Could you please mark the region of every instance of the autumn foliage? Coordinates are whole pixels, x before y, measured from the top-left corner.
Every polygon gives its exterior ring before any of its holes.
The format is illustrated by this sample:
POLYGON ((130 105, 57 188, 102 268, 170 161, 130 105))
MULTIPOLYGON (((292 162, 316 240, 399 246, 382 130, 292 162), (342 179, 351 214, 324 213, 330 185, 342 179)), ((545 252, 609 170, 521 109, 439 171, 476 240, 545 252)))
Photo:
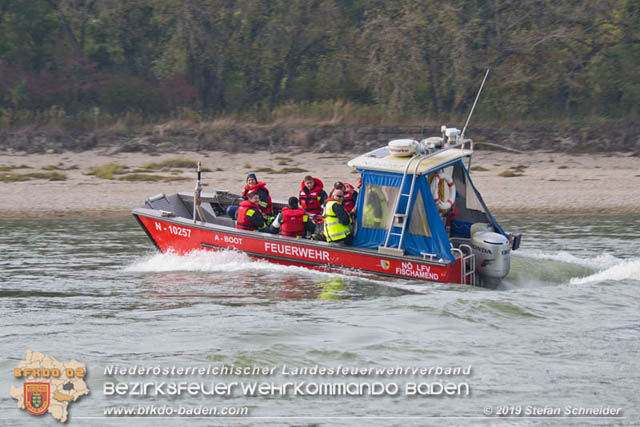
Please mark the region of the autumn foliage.
POLYGON ((339 120, 358 115, 357 123, 387 119, 403 122, 412 117, 459 118, 468 112, 485 69, 491 68, 491 75, 477 115, 477 120, 545 120, 636 119, 640 102, 640 4, 633 0, 581 0, 561 3, 542 0, 455 0, 444 2, 429 0, 137 0, 123 1, 71 0, 5 0, 0 3, 0 108, 3 114, 0 125, 11 126, 25 120, 52 120, 58 117, 116 117, 134 113, 144 120, 174 117, 179 111, 212 117, 231 114, 243 115, 258 121, 275 120, 286 114, 319 114, 325 120, 339 120))

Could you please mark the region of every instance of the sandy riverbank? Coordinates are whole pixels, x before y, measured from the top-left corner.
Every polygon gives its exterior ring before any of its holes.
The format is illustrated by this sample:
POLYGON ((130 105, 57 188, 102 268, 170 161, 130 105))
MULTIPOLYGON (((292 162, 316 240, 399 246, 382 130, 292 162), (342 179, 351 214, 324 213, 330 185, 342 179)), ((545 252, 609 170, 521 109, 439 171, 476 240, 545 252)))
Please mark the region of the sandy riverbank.
MULTIPOLYGON (((67 178, 63 181, 50 181, 39 179, 8 183, 0 182, 0 216, 27 215, 41 215, 102 214, 108 212, 125 213, 154 194, 193 190, 195 174, 191 171, 153 172, 175 179, 186 178, 182 181, 158 182, 131 182, 104 179, 85 175, 88 169, 110 162, 116 162, 127 166, 132 170, 150 162, 159 162, 177 156, 201 160, 211 171, 204 174, 205 190, 222 189, 239 192, 248 172, 261 168, 270 168, 277 171, 283 168, 300 168, 323 180, 328 187, 337 179, 355 183, 357 176, 345 163, 356 154, 289 154, 258 152, 251 154, 232 154, 220 152, 182 152, 158 155, 139 153, 110 154, 102 149, 78 153, 48 154, 20 154, 0 152, 0 166, 29 166, 31 169, 11 169, 9 173, 21 174, 41 171, 56 165, 67 178)), ((563 153, 531 152, 520 154, 500 152, 478 151, 474 155, 472 178, 493 212, 566 213, 640 213, 640 159, 625 153, 572 155, 563 153), (522 176, 504 178, 498 174, 519 165, 522 176)), ((266 181, 274 199, 284 199, 297 193, 300 181, 306 172, 282 174, 263 172, 257 173, 259 180, 266 181)))

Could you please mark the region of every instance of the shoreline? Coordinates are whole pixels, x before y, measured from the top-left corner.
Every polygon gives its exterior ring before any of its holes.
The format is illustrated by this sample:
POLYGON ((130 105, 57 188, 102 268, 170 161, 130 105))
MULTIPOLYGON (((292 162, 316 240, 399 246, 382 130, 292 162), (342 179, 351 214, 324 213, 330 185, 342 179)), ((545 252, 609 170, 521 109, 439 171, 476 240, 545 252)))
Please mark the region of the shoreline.
MULTIPOLYGON (((170 194, 179 191, 194 191, 195 171, 183 168, 172 168, 139 174, 159 176, 160 182, 134 182, 118 180, 153 162, 157 163, 178 157, 193 160, 202 160, 203 166, 211 171, 203 173, 204 192, 219 189, 239 193, 249 172, 257 171, 258 180, 266 182, 273 199, 285 200, 299 191, 301 179, 308 174, 320 178, 328 188, 337 180, 355 183, 358 176, 345 163, 358 154, 350 153, 322 153, 294 152, 287 154, 262 151, 250 154, 210 151, 197 153, 186 151, 156 155, 145 153, 122 153, 112 154, 105 150, 94 150, 89 152, 52 154, 19 154, 0 152, 1 173, 23 174, 53 170, 67 176, 65 180, 51 181, 40 179, 12 182, 0 182, 0 218, 26 218, 90 216, 119 216, 128 213, 147 198, 160 193, 170 194), (129 174, 115 175, 113 181, 86 174, 88 170, 113 161, 127 167, 129 174), (291 168, 294 173, 279 173, 291 168)), ((537 151, 522 153, 476 151, 473 157, 471 178, 493 214, 571 215, 592 214, 640 214, 640 192, 631 190, 640 187, 639 159, 627 153, 577 154, 537 151)))

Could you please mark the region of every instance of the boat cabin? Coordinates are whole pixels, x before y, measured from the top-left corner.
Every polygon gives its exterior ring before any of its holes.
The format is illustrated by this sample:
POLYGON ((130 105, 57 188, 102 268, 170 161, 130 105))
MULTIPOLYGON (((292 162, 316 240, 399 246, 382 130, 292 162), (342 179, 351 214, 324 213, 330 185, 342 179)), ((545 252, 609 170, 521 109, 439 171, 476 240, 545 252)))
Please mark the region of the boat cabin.
POLYGON ((347 164, 362 174, 362 187, 357 202, 357 230, 352 246, 364 248, 377 249, 380 253, 400 256, 411 255, 441 261, 455 261, 452 249, 470 241, 472 230, 491 230, 508 238, 485 204, 480 194, 472 183, 469 171, 473 149, 471 140, 460 140, 456 129, 447 129, 449 136, 429 138, 419 142, 414 140, 395 140, 388 145, 355 158, 347 164))

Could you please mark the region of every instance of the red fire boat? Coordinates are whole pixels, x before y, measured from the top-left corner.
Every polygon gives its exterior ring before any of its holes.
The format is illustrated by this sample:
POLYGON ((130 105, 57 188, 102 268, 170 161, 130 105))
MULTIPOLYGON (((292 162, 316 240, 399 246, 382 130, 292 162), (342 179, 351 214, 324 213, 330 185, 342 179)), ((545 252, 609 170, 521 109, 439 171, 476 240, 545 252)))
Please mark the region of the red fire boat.
MULTIPOLYGON (((495 287, 509 272, 511 251, 518 248, 521 236, 506 233, 491 214, 470 178, 469 171, 474 144, 457 129, 443 127, 441 136, 419 140, 405 139, 391 141, 388 145, 352 159, 348 164, 362 175, 362 188, 357 200, 353 242, 350 246, 305 238, 298 238, 238 229, 233 218, 226 214, 228 206, 238 205, 242 196, 225 191, 201 192, 200 171, 195 191, 169 195, 161 194, 147 199, 142 206, 133 209, 132 213, 159 251, 183 254, 197 250, 238 250, 254 257, 278 263, 332 271, 350 269, 391 277, 417 279, 425 281, 495 287)), ((276 201, 272 204, 276 213, 287 204, 276 201)))

